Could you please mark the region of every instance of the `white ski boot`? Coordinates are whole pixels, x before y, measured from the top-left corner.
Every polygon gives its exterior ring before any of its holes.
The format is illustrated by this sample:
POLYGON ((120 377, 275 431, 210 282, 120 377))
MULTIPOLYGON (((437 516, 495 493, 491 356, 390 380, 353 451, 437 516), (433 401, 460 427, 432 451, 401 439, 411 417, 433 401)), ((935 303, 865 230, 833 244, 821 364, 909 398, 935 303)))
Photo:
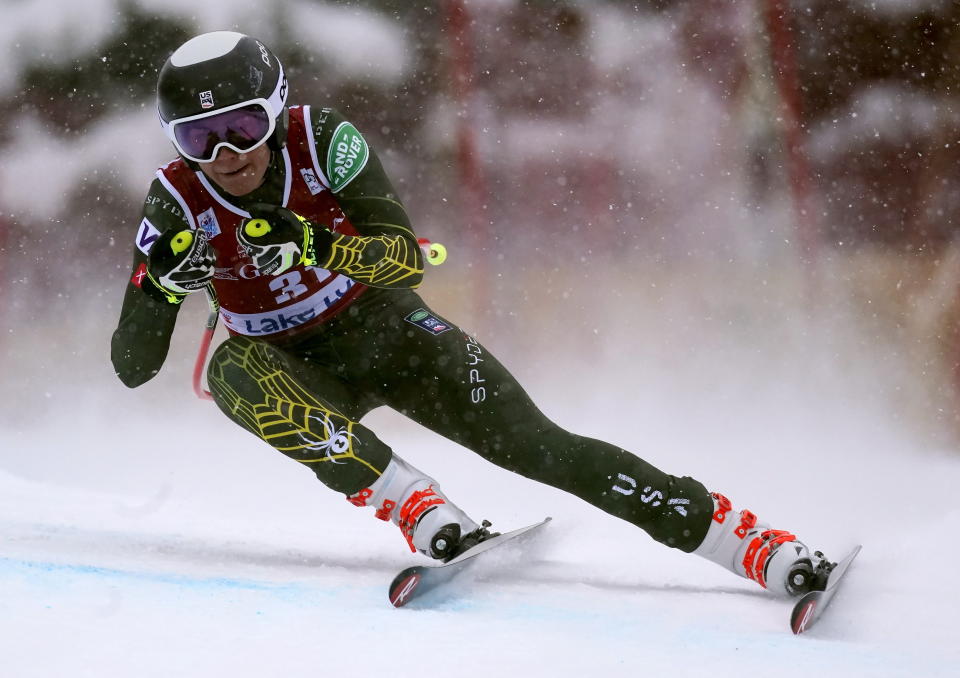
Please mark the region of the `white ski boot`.
POLYGON ((714 511, 710 527, 704 540, 693 552, 722 566, 740 576, 754 580, 763 587, 776 593, 796 596, 822 586, 826 562, 820 552, 811 554, 806 546, 787 531, 771 529, 767 524, 761 523, 753 513, 746 510, 735 512, 729 499, 718 493, 713 493, 714 511))
POLYGON ((358 506, 376 506, 375 516, 383 521, 390 520, 398 525, 412 551, 418 551, 436 559, 447 560, 463 550, 460 546, 466 537, 485 536, 486 530, 473 521, 441 492, 436 482, 395 455, 384 472, 371 486, 347 497, 348 501, 358 506))

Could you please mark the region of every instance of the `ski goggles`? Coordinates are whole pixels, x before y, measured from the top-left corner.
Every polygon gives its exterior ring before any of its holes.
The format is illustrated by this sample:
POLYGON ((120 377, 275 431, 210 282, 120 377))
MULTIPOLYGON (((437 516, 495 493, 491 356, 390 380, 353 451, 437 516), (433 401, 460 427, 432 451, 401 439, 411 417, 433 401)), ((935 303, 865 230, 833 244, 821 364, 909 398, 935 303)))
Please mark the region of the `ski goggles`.
POLYGON ((200 163, 212 162, 221 148, 227 148, 239 153, 250 152, 266 142, 274 132, 276 123, 267 100, 260 98, 232 105, 214 112, 196 115, 172 121, 167 127, 167 133, 181 155, 190 160, 200 163))

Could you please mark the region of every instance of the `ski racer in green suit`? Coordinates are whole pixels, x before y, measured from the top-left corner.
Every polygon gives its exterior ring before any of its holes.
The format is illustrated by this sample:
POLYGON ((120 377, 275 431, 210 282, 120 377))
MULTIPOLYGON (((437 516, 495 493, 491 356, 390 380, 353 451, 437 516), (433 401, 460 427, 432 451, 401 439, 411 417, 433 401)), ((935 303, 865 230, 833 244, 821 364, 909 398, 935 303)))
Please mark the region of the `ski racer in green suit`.
POLYGON ((734 511, 730 501, 691 478, 670 475, 615 445, 569 433, 545 417, 503 365, 475 338, 432 310, 414 290, 420 285, 425 261, 408 217, 377 156, 358 130, 334 109, 286 105, 287 83, 280 60, 260 41, 236 32, 213 32, 190 39, 170 56, 158 76, 158 106, 161 125, 180 156, 159 169, 147 195, 136 237, 132 274, 112 343, 112 360, 119 378, 131 388, 150 380, 163 365, 182 299, 211 285, 220 301, 220 319, 231 334, 212 354, 207 374, 211 395, 222 412, 262 441, 312 470, 322 483, 358 506, 373 506, 376 517, 397 523, 410 548, 444 561, 488 536, 487 524, 479 525, 447 498, 436 481, 405 461, 359 421, 372 409, 386 405, 503 468, 560 489, 638 527, 663 544, 707 558, 774 591, 797 594, 812 586, 820 559, 788 532, 771 529, 749 511, 734 511))

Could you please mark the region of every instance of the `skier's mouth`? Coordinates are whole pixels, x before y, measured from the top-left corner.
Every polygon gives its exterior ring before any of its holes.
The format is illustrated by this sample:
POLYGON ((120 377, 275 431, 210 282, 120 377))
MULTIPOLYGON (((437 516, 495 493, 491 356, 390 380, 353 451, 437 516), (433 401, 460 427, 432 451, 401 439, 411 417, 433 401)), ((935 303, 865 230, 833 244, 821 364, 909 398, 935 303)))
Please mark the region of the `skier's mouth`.
POLYGON ((222 175, 226 177, 234 177, 238 175, 250 166, 248 162, 237 169, 232 171, 221 172, 222 175))

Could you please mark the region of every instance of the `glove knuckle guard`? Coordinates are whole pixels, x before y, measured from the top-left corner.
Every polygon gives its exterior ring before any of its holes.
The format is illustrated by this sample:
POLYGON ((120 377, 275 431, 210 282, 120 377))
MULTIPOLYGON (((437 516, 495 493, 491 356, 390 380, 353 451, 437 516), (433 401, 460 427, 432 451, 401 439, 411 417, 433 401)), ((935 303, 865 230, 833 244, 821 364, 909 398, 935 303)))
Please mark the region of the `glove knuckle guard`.
POLYGON ((242 233, 246 238, 253 239, 261 239, 268 235, 272 230, 269 222, 262 218, 254 218, 246 221, 242 229, 242 233))
POLYGON ((147 285, 143 286, 150 296, 171 303, 181 303, 183 296, 206 286, 215 275, 215 258, 205 232, 182 228, 168 230, 161 235, 150 252, 147 266, 148 278, 154 287, 147 285))
POLYGON ((314 259, 305 255, 304 244, 311 241, 312 225, 308 220, 283 207, 265 204, 258 204, 250 207, 250 218, 242 223, 237 232, 238 240, 260 273, 264 275, 279 275, 300 264, 314 264, 314 259))

